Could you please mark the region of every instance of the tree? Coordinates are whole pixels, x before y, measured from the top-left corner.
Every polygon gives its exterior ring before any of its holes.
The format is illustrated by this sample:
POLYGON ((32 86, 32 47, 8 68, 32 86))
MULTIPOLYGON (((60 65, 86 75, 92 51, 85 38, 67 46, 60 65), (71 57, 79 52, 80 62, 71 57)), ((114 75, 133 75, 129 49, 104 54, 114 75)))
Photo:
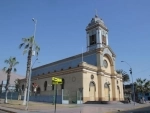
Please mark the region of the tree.
POLYGON ((121 69, 120 70, 116 70, 117 73, 122 75, 123 79, 123 83, 131 81, 130 80, 129 75, 124 71, 121 69))
POLYGON ((149 93, 150 91, 150 80, 138 78, 138 80, 137 78, 135 83, 136 85, 135 86, 136 92, 142 94, 144 96, 145 93, 149 93))
POLYGON ((24 42, 19 45, 20 50, 23 46, 24 47, 23 54, 28 53, 27 58, 27 62, 26 77, 26 81, 25 85, 24 98, 23 105, 26 105, 26 99, 27 89, 29 86, 28 85, 28 81, 30 74, 31 65, 31 61, 33 49, 35 50, 36 55, 38 55, 39 50, 40 52, 40 47, 36 44, 34 40, 34 36, 27 38, 23 38, 22 41, 24 42))
POLYGON ((123 83, 124 91, 125 89, 125 84, 124 86, 125 82, 129 82, 130 80, 129 76, 126 72, 121 69, 120 70, 116 70, 117 73, 122 75, 123 79, 122 77, 123 83))
POLYGON ((6 87, 5 85, 6 93, 4 103, 7 103, 7 98, 8 90, 10 83, 11 71, 13 70, 15 72, 18 70, 14 67, 18 64, 19 64, 18 60, 17 62, 15 57, 10 57, 10 58, 4 61, 7 65, 8 63, 8 67, 4 67, 3 70, 4 71, 6 72, 7 76, 6 87))

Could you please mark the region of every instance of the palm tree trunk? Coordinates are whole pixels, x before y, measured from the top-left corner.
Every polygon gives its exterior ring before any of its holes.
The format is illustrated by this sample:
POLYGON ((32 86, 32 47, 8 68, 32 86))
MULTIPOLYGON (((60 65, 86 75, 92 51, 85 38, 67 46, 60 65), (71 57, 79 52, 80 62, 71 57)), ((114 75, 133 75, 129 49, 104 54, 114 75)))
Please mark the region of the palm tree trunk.
POLYGON ((29 86, 28 87, 30 73, 31 60, 32 54, 32 48, 31 46, 28 53, 27 64, 26 77, 26 81, 24 94, 24 98, 23 105, 26 105, 27 97, 27 90, 29 86))
POLYGON ((7 100, 8 89, 10 80, 10 75, 11 69, 6 70, 8 71, 7 76, 7 81, 5 89, 6 87, 6 91, 4 103, 8 103, 7 100))

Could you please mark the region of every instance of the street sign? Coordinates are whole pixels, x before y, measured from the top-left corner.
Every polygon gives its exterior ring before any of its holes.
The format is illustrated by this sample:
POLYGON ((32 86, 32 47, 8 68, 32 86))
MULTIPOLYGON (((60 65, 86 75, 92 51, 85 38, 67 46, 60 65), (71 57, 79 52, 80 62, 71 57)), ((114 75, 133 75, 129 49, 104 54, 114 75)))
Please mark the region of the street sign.
POLYGON ((62 84, 62 82, 60 82, 52 81, 52 84, 62 84))
POLYGON ((60 78, 52 77, 52 81, 59 82, 63 83, 62 82, 62 79, 60 78))

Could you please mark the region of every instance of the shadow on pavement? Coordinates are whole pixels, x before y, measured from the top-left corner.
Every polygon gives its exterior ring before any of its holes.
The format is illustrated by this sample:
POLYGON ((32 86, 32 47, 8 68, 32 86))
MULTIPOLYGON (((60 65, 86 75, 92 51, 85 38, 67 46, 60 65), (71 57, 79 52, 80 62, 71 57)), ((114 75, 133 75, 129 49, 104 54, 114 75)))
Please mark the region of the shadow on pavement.
POLYGON ((150 113, 150 106, 146 106, 148 107, 137 108, 133 110, 121 111, 115 112, 118 113, 150 113))

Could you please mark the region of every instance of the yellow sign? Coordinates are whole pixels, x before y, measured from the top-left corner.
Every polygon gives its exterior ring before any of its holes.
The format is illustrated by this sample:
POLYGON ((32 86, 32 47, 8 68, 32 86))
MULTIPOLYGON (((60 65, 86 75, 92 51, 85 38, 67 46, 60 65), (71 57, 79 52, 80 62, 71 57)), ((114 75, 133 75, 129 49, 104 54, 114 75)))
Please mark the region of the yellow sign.
POLYGON ((52 81, 59 82, 63 83, 62 82, 62 79, 54 77, 52 77, 52 81))
POLYGON ((62 84, 62 82, 60 82, 52 81, 52 84, 62 84))

